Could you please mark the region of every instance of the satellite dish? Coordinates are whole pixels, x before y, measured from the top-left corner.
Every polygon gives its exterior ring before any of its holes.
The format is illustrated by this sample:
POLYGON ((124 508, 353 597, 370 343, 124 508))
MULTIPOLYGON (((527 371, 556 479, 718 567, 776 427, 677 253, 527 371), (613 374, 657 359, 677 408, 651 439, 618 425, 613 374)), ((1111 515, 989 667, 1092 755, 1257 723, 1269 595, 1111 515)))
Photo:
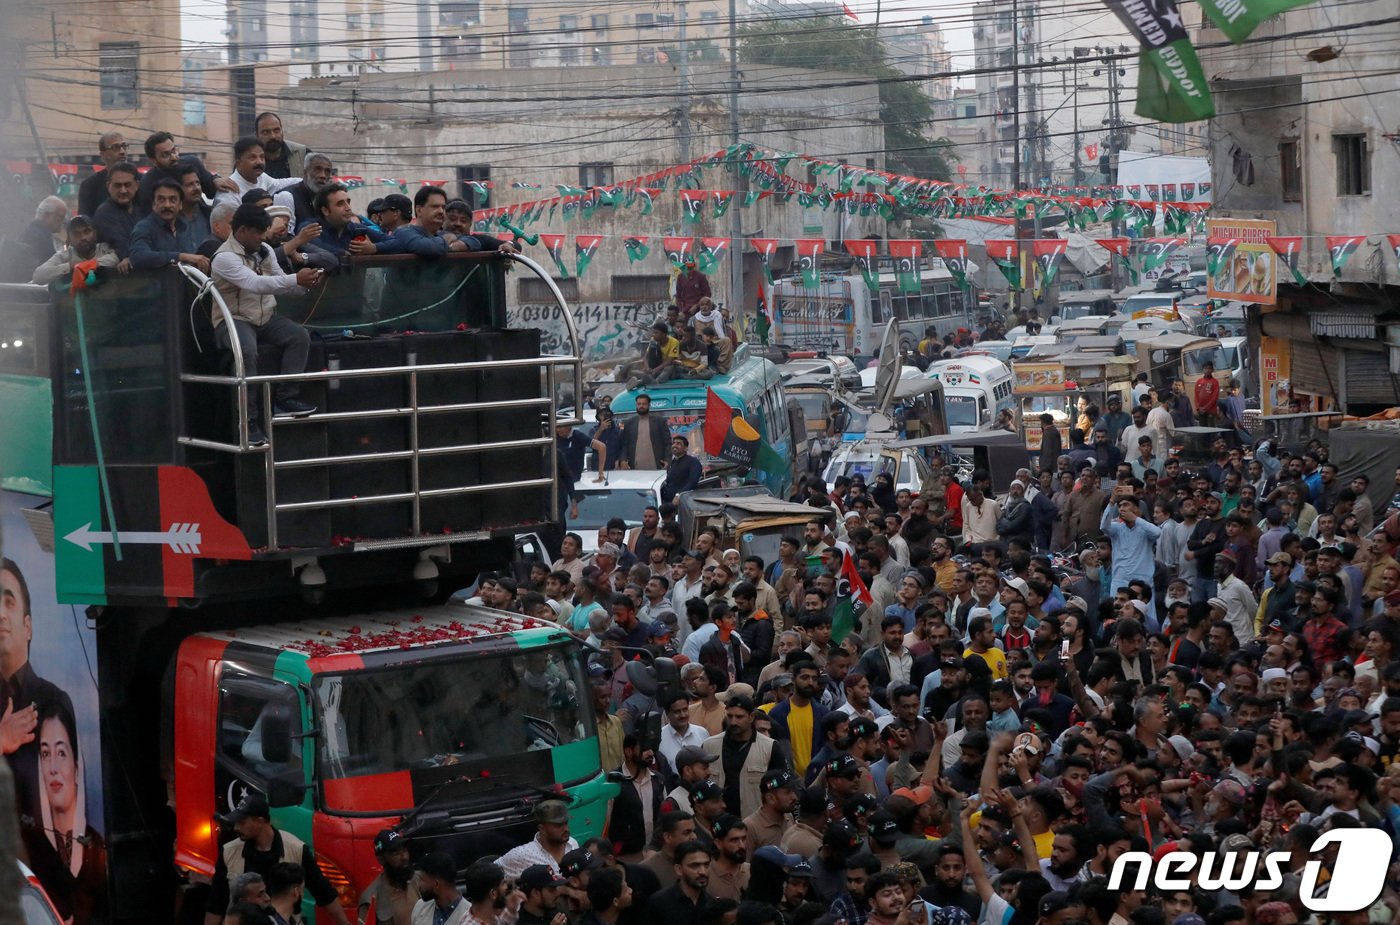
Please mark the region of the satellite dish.
POLYGON ((893 422, 889 415, 880 411, 875 411, 868 416, 866 429, 869 434, 892 432, 893 428, 893 422))
POLYGON ((879 363, 874 390, 875 407, 878 412, 886 412, 892 403, 900 378, 902 359, 899 346, 897 319, 891 318, 882 337, 879 352, 879 363))

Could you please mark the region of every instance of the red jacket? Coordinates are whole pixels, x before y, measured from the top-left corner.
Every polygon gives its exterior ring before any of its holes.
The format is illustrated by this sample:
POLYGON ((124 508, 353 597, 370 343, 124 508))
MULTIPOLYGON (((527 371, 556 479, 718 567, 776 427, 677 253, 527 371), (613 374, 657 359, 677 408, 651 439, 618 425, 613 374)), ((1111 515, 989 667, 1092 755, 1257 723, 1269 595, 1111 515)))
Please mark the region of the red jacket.
POLYGON ((1210 376, 1206 376, 1197 381, 1195 385, 1194 395, 1196 408, 1199 413, 1206 413, 1213 414, 1218 412, 1218 402, 1220 391, 1219 381, 1210 376))

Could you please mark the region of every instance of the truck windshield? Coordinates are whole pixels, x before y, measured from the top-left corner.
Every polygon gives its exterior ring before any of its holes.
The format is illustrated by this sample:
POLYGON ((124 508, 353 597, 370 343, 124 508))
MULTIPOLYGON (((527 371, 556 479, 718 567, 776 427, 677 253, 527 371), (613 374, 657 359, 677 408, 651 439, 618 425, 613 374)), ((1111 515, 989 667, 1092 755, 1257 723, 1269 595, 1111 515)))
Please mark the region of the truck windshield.
POLYGON ((1185 371, 1188 375, 1199 376, 1204 373, 1204 366, 1207 362, 1211 363, 1216 371, 1223 371, 1227 374, 1235 368, 1237 360, 1237 349, 1233 347, 1220 346, 1212 348, 1194 351, 1184 355, 1182 359, 1185 371))
MULTIPOLYGON (((644 509, 657 502, 651 490, 641 488, 584 490, 579 505, 579 517, 570 519, 571 528, 599 528, 613 518, 622 518, 630 526, 641 525, 644 509)), ((595 473, 587 473, 584 483, 593 488, 595 473)))
POLYGON ((975 429, 979 424, 979 400, 974 396, 944 394, 944 407, 947 425, 951 428, 960 426, 975 429))
POLYGON ((317 676, 315 688, 321 738, 321 775, 327 779, 375 775, 515 755, 580 741, 594 735, 592 711, 579 709, 588 689, 583 679, 578 646, 566 644, 519 651, 494 650, 474 657, 430 660, 384 668, 317 676))

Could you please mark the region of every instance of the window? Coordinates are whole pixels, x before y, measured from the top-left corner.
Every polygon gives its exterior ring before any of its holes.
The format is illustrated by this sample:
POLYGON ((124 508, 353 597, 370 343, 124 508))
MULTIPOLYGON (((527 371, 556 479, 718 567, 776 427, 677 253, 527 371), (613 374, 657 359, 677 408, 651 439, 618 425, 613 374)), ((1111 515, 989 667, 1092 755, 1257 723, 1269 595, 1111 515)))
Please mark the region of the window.
POLYGON ((610 49, 606 46, 594 46, 591 51, 591 57, 593 65, 607 65, 611 63, 611 58, 610 49))
MULTIPOLYGON (((479 164, 458 166, 456 170, 459 187, 459 195, 475 210, 478 206, 481 197, 475 188, 471 185, 472 181, 485 182, 491 179, 491 169, 489 165, 479 164)), ((480 39, 477 39, 477 53, 480 54, 480 39)))
POLYGON ((609 27, 609 18, 608 14, 593 14, 590 21, 591 27, 594 31, 606 31, 609 27))
POLYGON ((458 60, 479 59, 482 53, 483 44, 481 36, 471 36, 456 35, 439 37, 439 55, 444 59, 458 60))
POLYGON ((359 14, 347 14, 346 21, 347 29, 354 30, 360 30, 362 27, 362 16, 359 14))
POLYGON ((559 27, 561 32, 569 33, 578 31, 579 27, 579 17, 576 15, 561 15, 559 19, 560 26, 559 27))
POLYGON ((1280 182, 1283 201, 1296 201, 1302 200, 1302 174, 1300 158, 1300 145, 1296 139, 1281 141, 1279 146, 1280 162, 1280 182))
POLYGON ((524 68, 532 66, 536 48, 530 43, 526 42, 518 42, 511 45, 509 53, 509 67, 524 68))
POLYGON ((717 11, 711 10, 701 11, 700 18, 701 25, 712 26, 717 25, 718 19, 718 15, 717 11))
POLYGON ((1370 178, 1370 158, 1366 135, 1362 134, 1333 135, 1333 149, 1336 160, 1337 172, 1337 195, 1368 195, 1371 189, 1370 178))
POLYGON ((529 27, 530 13, 528 7, 513 7, 508 10, 508 31, 514 33, 524 33, 529 32, 530 26, 529 27))
POLYGON ((300 710, 295 690, 286 684, 247 677, 225 675, 220 684, 218 762, 229 768, 236 776, 255 784, 263 783, 301 767, 300 740, 294 737, 300 730, 300 710), (280 728, 293 735, 289 742, 279 744, 271 741, 271 734, 280 728))
POLYGON ((655 18, 653 14, 649 13, 637 13, 635 19, 635 24, 637 28, 651 28, 655 23, 655 18))
POLYGON ((369 14, 369 24, 371 28, 380 28, 384 26, 385 23, 384 12, 373 12, 369 14))
POLYGON ((615 301, 632 302, 668 301, 670 297, 670 278, 668 274, 650 275, 622 275, 614 274, 611 279, 611 287, 610 298, 615 301))
POLYGON ((579 185, 586 189, 592 187, 613 185, 613 173, 614 165, 610 163, 586 163, 579 166, 579 185))
POLYGON ((475 25, 480 22, 480 0, 448 0, 439 4, 439 25, 458 26, 475 25))
POLYGON ((657 14, 655 21, 658 26, 674 25, 675 21, 675 14, 657 14))
POLYGON ((100 68, 100 104, 102 109, 137 109, 140 105, 139 80, 139 42, 104 43, 99 44, 100 68))
MULTIPOLYGON (((556 299, 543 279, 535 278, 521 278, 518 284, 517 301, 522 304, 554 304, 556 299)), ((567 301, 574 304, 579 298, 578 280, 574 277, 555 278, 554 281, 567 301)))

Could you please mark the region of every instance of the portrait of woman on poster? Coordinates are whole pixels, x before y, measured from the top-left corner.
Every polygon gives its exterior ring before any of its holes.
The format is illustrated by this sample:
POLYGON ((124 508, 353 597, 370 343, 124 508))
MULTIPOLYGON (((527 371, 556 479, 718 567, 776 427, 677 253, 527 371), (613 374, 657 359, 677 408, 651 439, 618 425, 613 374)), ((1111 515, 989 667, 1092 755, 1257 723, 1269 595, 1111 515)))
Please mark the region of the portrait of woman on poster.
POLYGON ((65 703, 52 702, 41 711, 37 725, 40 818, 22 820, 23 837, 31 867, 65 922, 74 925, 99 925, 106 921, 106 845, 98 831, 87 825, 83 766, 73 713, 65 703))

